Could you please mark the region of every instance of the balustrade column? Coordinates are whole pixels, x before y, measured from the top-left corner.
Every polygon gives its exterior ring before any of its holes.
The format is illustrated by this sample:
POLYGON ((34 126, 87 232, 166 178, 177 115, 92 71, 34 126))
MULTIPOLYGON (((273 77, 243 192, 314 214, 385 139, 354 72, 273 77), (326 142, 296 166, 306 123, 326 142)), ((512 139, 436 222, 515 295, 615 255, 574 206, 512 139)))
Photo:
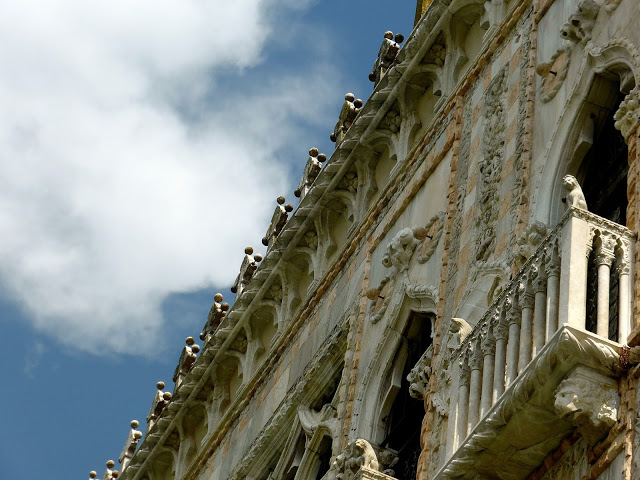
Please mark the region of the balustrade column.
POLYGON ((469 399, 468 432, 470 432, 477 424, 479 420, 479 413, 481 396, 482 382, 482 367, 483 361, 482 352, 480 344, 480 338, 474 340, 470 360, 470 367, 471 371, 470 376, 469 399))
POLYGON ((541 265, 537 272, 537 275, 533 283, 534 287, 535 297, 533 339, 533 357, 541 350, 545 343, 545 332, 547 319, 546 308, 546 304, 547 280, 545 274, 544 269, 541 265))
POLYGON ((483 418, 492 405, 494 373, 496 343, 493 335, 491 322, 489 323, 483 335, 481 342, 482 353, 484 361, 483 362, 482 388, 480 412, 480 418, 483 418))
POLYGON ((530 281, 526 281, 526 285, 522 294, 519 300, 521 308, 521 321, 520 340, 519 351, 518 372, 522 371, 527 366, 531 359, 532 343, 532 330, 534 310, 534 296, 532 290, 530 281))
POLYGON ((621 253, 617 259, 616 273, 619 281, 618 292, 618 343, 625 344, 627 343, 629 332, 629 322, 630 318, 629 314, 630 290, 630 268, 627 256, 624 250, 620 249, 621 253))
POLYGON ((509 331, 508 346, 506 368, 506 387, 514 381, 518 374, 519 347, 520 337, 520 313, 515 305, 511 301, 507 313, 507 322, 509 326, 509 331))
POLYGON ((596 254, 597 276, 597 283, 598 287, 597 296, 597 321, 596 334, 605 338, 609 338, 609 305, 610 283, 610 269, 613 263, 614 258, 612 240, 611 236, 600 237, 597 246, 596 254))
POLYGON ((493 393, 492 404, 495 404, 500 396, 504 393, 505 387, 505 373, 507 349, 508 328, 504 316, 500 316, 499 313, 494 316, 494 321, 493 325, 496 344, 495 363, 493 385, 493 393))
POLYGON ((457 424, 457 447, 461 445, 467 435, 467 424, 469 409, 469 393, 470 371, 467 355, 463 355, 460 361, 460 381, 458 393, 457 424))
POLYGON ((558 312, 559 290, 560 264, 558 256, 557 246, 555 244, 547 253, 545 265, 545 273, 547 274, 546 323, 546 340, 549 341, 558 328, 558 312))

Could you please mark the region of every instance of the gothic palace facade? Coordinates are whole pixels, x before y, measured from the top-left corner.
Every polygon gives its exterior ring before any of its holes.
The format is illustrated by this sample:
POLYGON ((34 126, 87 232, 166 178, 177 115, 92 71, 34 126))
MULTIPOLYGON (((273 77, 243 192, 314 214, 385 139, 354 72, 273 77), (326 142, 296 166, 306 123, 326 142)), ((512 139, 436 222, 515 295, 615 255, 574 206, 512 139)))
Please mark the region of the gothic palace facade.
POLYGON ((332 135, 336 151, 326 156, 312 149, 296 194, 301 201, 295 210, 280 197, 263 243, 268 247, 264 259, 247 247, 229 306, 218 293, 201 336, 202 349, 189 338, 175 370, 173 390, 160 382, 142 435, 134 421, 117 467, 110 461, 102 478, 128 480, 611 480, 640 478, 640 394, 635 395, 640 373, 640 253, 635 250, 636 232, 640 231, 640 97, 640 3, 636 0, 419 0, 414 31, 406 40, 387 31, 370 77, 376 87, 365 103, 348 93, 332 135))

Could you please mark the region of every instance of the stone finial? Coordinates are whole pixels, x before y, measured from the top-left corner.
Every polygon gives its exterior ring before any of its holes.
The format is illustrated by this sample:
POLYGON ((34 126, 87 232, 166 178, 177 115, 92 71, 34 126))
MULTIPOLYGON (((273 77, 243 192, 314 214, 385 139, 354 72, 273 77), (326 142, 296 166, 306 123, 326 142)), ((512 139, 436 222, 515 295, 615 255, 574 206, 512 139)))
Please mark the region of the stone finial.
POLYGON ((254 250, 250 246, 245 248, 245 256, 241 265, 240 271, 231 289, 232 293, 235 293, 237 298, 241 295, 258 267, 258 263, 262 260, 262 256, 258 254, 253 255, 254 250))
POLYGON ((355 98, 354 94, 348 92, 345 96, 345 101, 339 115, 339 119, 334 128, 334 130, 330 137, 331 141, 335 142, 337 146, 340 143, 351 126, 360 110, 363 104, 362 100, 355 98))
POLYGON ((384 76, 396 59, 400 46, 399 46, 404 40, 404 36, 400 34, 396 34, 394 39, 393 32, 387 31, 384 35, 383 41, 380 48, 372 70, 369 76, 369 80, 373 82, 376 86, 384 76))
POLYGON ((326 161, 326 155, 320 153, 316 147, 309 150, 309 156, 304 169, 302 177, 297 188, 294 193, 294 195, 302 200, 307 194, 320 172, 322 165, 322 163, 326 161))
POLYGON ((116 473, 115 477, 114 477, 114 473, 113 469, 116 463, 112 460, 108 460, 106 463, 106 469, 104 474, 102 480, 112 480, 118 476, 117 470, 116 473))
POLYGON ((265 236, 262 240, 262 244, 267 247, 267 251, 272 246, 275 240, 282 230, 287 221, 289 212, 293 211, 293 207, 290 203, 285 205, 286 198, 280 195, 277 199, 277 204, 272 219, 265 236))
POLYGON ((156 385, 158 391, 156 393, 149 413, 147 417, 147 432, 151 430, 162 413, 164 409, 170 402, 172 396, 170 392, 162 392, 165 387, 165 382, 159 381, 156 385))
POLYGON ((210 310, 207 321, 200 336, 200 339, 207 343, 211 338, 219 327, 222 321, 230 307, 228 303, 224 302, 222 294, 218 293, 214 296, 214 302, 210 310))
POLYGON ((132 420, 130 423, 131 429, 128 435, 123 449, 119 457, 120 469, 121 473, 125 471, 132 458, 134 454, 140 439, 142 438, 142 433, 137 430, 139 423, 137 420, 132 420))
POLYGON ((588 210, 586 202, 585 197, 581 188, 575 177, 571 175, 565 175, 563 179, 563 187, 567 192, 566 201, 568 208, 572 207, 579 208, 584 210, 588 210))
POLYGON ((97 476, 97 472, 95 471, 90 471, 90 473, 89 474, 91 479, 93 479, 97 476))
POLYGON ((197 354, 200 350, 199 345, 195 344, 193 337, 187 337, 185 341, 186 344, 181 353, 178 364, 174 372, 173 379, 175 383, 174 392, 177 390, 186 376, 192 368, 197 358, 197 354))

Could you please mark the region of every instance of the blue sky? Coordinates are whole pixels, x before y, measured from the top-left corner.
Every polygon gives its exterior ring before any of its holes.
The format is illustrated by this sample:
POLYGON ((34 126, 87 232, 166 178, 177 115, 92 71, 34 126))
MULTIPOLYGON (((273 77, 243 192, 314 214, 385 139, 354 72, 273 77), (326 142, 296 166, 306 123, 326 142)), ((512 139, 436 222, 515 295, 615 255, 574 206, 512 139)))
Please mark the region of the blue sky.
POLYGON ((3 380, 0 429, 0 479, 86 478, 92 468, 102 474, 107 459, 117 460, 133 418, 144 424, 158 379, 172 387, 171 377, 186 336, 198 336, 217 290, 227 299, 246 245, 259 246, 279 194, 291 201, 310 146, 330 155, 334 145, 328 140, 347 90, 366 101, 373 87, 367 78, 386 29, 410 35, 416 0, 397 2, 366 0, 316 2, 305 0, 170 1, 84 2, 77 0, 32 0, 0 4, 0 140, 0 228, 3 233, 0 250, 0 370, 3 380))

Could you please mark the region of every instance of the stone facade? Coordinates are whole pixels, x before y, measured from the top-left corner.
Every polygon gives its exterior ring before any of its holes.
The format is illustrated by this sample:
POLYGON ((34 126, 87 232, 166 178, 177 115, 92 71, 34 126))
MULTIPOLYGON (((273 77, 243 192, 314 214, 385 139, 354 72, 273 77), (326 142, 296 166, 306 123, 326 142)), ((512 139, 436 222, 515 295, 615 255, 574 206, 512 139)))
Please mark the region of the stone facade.
POLYGON ((143 439, 133 423, 117 473, 111 461, 103 477, 130 480, 217 480, 488 479, 640 479, 640 398, 636 394, 640 365, 640 252, 635 248, 640 202, 638 140, 640 133, 640 10, 636 0, 419 0, 414 31, 406 40, 387 31, 377 57, 372 53, 374 91, 365 103, 347 94, 331 136, 337 146, 330 156, 312 149, 296 194, 301 200, 296 209, 280 197, 263 242, 267 249, 263 259, 248 246, 233 290, 237 297, 229 306, 218 293, 203 332, 201 351, 190 337, 177 365, 173 395, 159 383, 143 439), (614 195, 622 185, 623 200, 614 195))

